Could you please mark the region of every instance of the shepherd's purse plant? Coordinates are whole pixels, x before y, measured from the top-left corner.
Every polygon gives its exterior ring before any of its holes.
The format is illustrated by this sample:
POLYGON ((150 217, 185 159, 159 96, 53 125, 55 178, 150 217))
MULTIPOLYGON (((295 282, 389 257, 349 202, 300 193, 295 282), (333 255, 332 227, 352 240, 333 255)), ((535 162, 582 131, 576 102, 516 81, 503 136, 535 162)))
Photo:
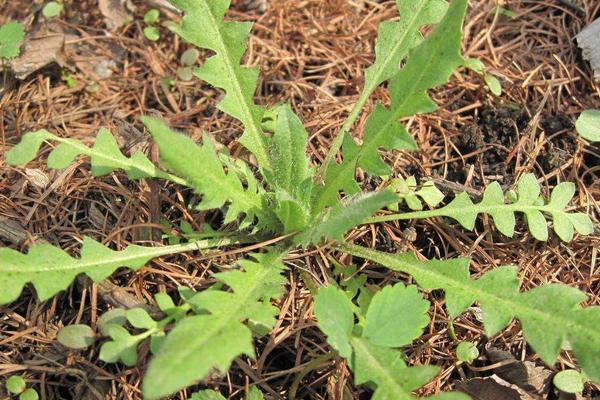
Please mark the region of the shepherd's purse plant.
MULTIPOLYGON (((275 325, 278 310, 275 304, 285 293, 286 255, 298 247, 325 246, 412 276, 416 285, 399 283, 374 291, 358 280, 352 289, 334 284, 316 290, 314 314, 334 353, 348 362, 358 385, 367 384, 374 390, 373 399, 412 399, 412 393, 436 376, 439 370, 436 366, 407 366, 402 348, 418 338, 429 321, 429 304, 420 292, 442 288, 449 318, 457 318, 477 301, 483 312, 486 335, 495 335, 515 319, 520 321, 525 339, 543 361, 552 365, 562 349, 571 349, 589 380, 600 383, 600 307, 581 307, 587 296, 577 289, 556 283, 521 292, 517 267, 501 266, 474 279, 470 276, 469 259, 425 260, 412 253, 392 254, 345 242, 345 234, 358 225, 398 220, 444 217, 472 230, 480 213, 489 215, 502 235, 514 236, 518 213, 524 216, 529 232, 538 240, 548 240, 548 220, 558 238, 569 242, 576 234, 589 235, 594 227, 586 214, 566 211, 575 191, 574 183, 559 183, 545 199, 537 179, 529 173, 520 177, 515 188, 506 194, 498 183, 490 184, 477 204, 464 192, 442 207, 443 196, 430 181, 418 184, 414 178, 391 180, 378 191, 364 192, 355 177, 357 168, 371 175, 386 177, 392 173, 379 150, 417 150, 417 145, 400 119, 437 109, 427 91, 444 84, 457 69, 467 63, 459 51, 468 0, 396 0, 401 20, 381 23, 375 49, 375 62, 364 72, 364 88, 321 165, 312 165, 307 155, 308 132, 289 104, 265 107, 254 102, 259 70, 240 66, 252 23, 225 21, 230 0, 171 0, 183 13, 182 24, 170 27, 188 43, 215 53, 193 72, 199 78, 225 92, 218 109, 240 121, 244 130, 239 141, 254 156, 255 166, 217 149, 207 133, 198 144, 183 133, 174 132, 163 120, 147 116, 141 118, 161 152, 158 165, 141 152, 125 156, 109 131, 101 128, 93 146, 41 130, 25 134, 20 143, 5 156, 9 165, 22 166, 34 159, 42 145, 53 146, 47 161, 49 168, 64 169, 80 156, 89 157, 93 176, 103 176, 121 170, 131 179, 162 179, 191 189, 201 197, 197 210, 223 210, 223 227, 217 234, 193 235, 186 242, 154 247, 131 245, 117 251, 85 237, 77 258, 50 244, 33 244, 25 255, 9 248, 0 248, 0 304, 16 301, 27 283, 34 287, 40 300, 47 300, 70 285, 80 273, 98 283, 122 266, 136 271, 157 257, 267 241, 272 245, 241 257, 235 268, 212 275, 218 281, 212 288, 196 292, 182 287, 179 305, 166 293, 155 294, 163 317, 153 318, 142 308, 110 310, 99 319, 96 332, 84 325, 67 326, 58 337, 62 344, 81 349, 101 339, 100 360, 136 365, 140 343, 148 340, 153 354, 141 386, 145 399, 159 399, 202 380, 215 370, 224 374, 239 355, 256 356, 252 338, 267 334, 275 325), (351 132, 373 91, 387 81, 391 104, 377 104, 368 117, 361 143, 351 132), (426 25, 434 28, 426 38, 420 33, 426 25), (405 202, 411 212, 398 212, 400 202, 405 202)), ((451 392, 434 396, 440 399, 467 399, 465 394, 451 392)))

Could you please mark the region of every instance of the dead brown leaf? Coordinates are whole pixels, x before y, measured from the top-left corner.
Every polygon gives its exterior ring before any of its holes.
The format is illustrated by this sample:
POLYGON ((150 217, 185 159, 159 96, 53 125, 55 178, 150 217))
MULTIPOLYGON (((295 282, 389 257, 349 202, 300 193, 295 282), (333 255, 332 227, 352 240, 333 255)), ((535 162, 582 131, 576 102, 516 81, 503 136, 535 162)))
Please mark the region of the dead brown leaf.
POLYGON ((108 30, 113 31, 117 30, 125 25, 127 22, 132 20, 132 15, 128 12, 126 8, 123 0, 98 0, 98 7, 104 18, 104 21, 108 30))
POLYGON ((481 378, 475 378, 460 382, 457 386, 457 390, 471 396, 472 400, 541 400, 542 398, 538 396, 530 394, 521 389, 517 386, 506 381, 496 375, 492 375, 491 377, 481 378))
POLYGON ((512 359, 514 362, 499 367, 494 370, 494 373, 504 380, 519 387, 525 391, 544 396, 549 392, 552 371, 529 361, 524 362, 516 360, 510 352, 492 349, 488 349, 487 353, 489 360, 494 363, 512 359))

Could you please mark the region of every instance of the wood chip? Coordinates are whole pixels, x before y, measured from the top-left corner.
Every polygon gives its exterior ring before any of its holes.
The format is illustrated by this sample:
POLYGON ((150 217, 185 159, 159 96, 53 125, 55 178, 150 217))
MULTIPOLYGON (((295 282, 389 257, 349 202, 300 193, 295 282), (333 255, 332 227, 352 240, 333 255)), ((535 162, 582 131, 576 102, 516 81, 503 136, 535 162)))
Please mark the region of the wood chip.
POLYGON ((10 66, 16 78, 23 80, 31 74, 52 63, 57 63, 62 66, 65 64, 63 57, 63 53, 65 38, 64 34, 57 33, 55 34, 49 34, 42 36, 27 38, 22 52, 20 56, 11 61, 10 66))
POLYGON ((0 239, 1 239, 11 244, 19 244, 27 239, 28 235, 26 230, 17 221, 3 217, 0 217, 0 239))

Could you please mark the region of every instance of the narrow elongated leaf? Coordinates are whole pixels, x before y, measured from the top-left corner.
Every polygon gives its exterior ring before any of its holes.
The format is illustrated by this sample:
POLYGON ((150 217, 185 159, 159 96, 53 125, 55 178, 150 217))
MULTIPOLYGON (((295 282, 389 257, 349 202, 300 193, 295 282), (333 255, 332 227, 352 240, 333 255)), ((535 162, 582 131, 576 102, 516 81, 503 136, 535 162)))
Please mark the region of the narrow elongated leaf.
POLYGON ((192 139, 173 131, 161 120, 144 116, 143 120, 159 147, 161 159, 167 168, 186 178, 192 188, 198 193, 204 195, 200 205, 202 209, 222 208, 227 202, 229 206, 225 219, 225 224, 233 221, 241 214, 245 215, 246 224, 252 223, 255 216, 262 217, 268 214, 268 210, 264 208, 256 180, 251 175, 246 178, 252 181, 247 183, 247 190, 237 174, 231 171, 227 173, 212 143, 206 137, 201 146, 197 145, 192 139))
POLYGON ((388 190, 380 190, 382 191, 362 194, 351 197, 336 206, 332 208, 330 212, 324 216, 323 220, 318 222, 310 228, 300 234, 295 240, 299 243, 318 243, 322 238, 334 240, 341 240, 346 232, 365 220, 367 216, 372 215, 377 211, 390 204, 397 202, 399 198, 397 195, 388 190))
POLYGON ((192 251, 204 248, 209 248, 233 242, 226 240, 205 240, 177 245, 161 247, 146 247, 131 245, 121 251, 114 251, 87 237, 83 240, 79 258, 72 257, 64 251, 49 244, 37 244, 30 247, 28 253, 24 254, 10 248, 0 248, 0 304, 7 304, 17 299, 26 283, 32 283, 40 300, 45 300, 68 287, 77 275, 84 273, 94 281, 98 282, 108 277, 118 268, 125 267, 136 270, 142 267, 151 259, 166 255, 192 251))
POLYGON ((379 105, 368 118, 365 128, 363 143, 358 159, 358 166, 373 174, 382 175, 389 173, 389 167, 379 158, 378 149, 403 149, 412 150, 416 149, 416 145, 404 127, 398 119, 420 113, 428 113, 437 109, 437 105, 429 98, 428 90, 446 83, 455 69, 463 65, 463 58, 460 53, 460 48, 462 36, 462 25, 466 10, 467 0, 453 0, 444 18, 431 34, 421 45, 417 47, 408 59, 404 68, 391 79, 390 84, 391 105, 389 109, 379 105))
MULTIPOLYGON (((341 165, 328 165, 323 188, 317 188, 313 204, 315 214, 336 202, 338 191, 346 191, 354 180, 355 167, 360 167, 369 173, 383 175, 389 173, 389 167, 381 160, 378 152, 379 148, 415 150, 416 144, 398 119, 418 113, 433 112, 438 106, 429 98, 428 90, 446 83, 454 70, 463 64, 463 58, 460 54, 460 49, 462 34, 461 30, 467 4, 467 0, 454 0, 442 20, 422 43, 414 49, 403 68, 391 78, 390 84, 391 106, 387 108, 379 104, 367 120, 362 145, 358 146, 350 136, 343 132, 343 151, 344 159, 341 165)), ((439 16, 442 2, 426 1, 407 2, 400 7, 407 10, 411 8, 430 7, 430 18, 417 20, 430 22, 436 20, 431 16, 439 16)), ((413 41, 418 34, 412 32, 413 41)))
POLYGON ((310 218, 310 198, 312 190, 312 176, 313 172, 310 168, 306 150, 308 139, 308 133, 304 128, 301 120, 294 113, 289 105, 281 105, 274 110, 275 118, 274 133, 270 140, 271 148, 270 156, 273 168, 272 172, 264 172, 265 179, 276 194, 276 206, 275 213, 284 227, 284 233, 299 231, 306 227, 310 218))
POLYGON ((256 90, 259 72, 257 68, 249 68, 241 67, 240 63, 246 50, 248 37, 252 24, 248 22, 224 22, 224 16, 230 5, 230 0, 172 0, 173 4, 185 13, 181 25, 171 27, 175 32, 184 39, 198 47, 213 50, 216 54, 207 60, 196 72, 199 77, 215 87, 222 88, 225 92, 225 96, 219 104, 218 108, 242 122, 245 130, 240 142, 254 154, 262 170, 268 171, 272 169, 270 165, 267 143, 267 138, 262 129, 261 122, 264 109, 254 103, 253 97, 256 90))
POLYGON ((380 217, 372 218, 367 222, 380 222, 398 219, 428 218, 438 216, 444 216, 454 219, 467 229, 472 230, 479 214, 485 213, 491 216, 499 231, 510 238, 514 235, 515 221, 515 213, 520 212, 525 214, 529 230, 536 239, 544 241, 548 239, 547 223, 544 214, 552 219, 554 232, 564 241, 570 241, 573 237, 575 231, 583 235, 590 235, 593 231, 593 224, 590 218, 584 213, 569 213, 564 210, 575 193, 575 186, 571 183, 561 183, 552 190, 549 201, 545 204, 540 197, 540 186, 533 174, 526 174, 518 181, 518 199, 512 203, 506 203, 504 195, 500 186, 497 182, 493 182, 486 188, 482 201, 475 205, 469 195, 465 192, 458 194, 453 201, 446 206, 435 210, 411 212, 389 217, 380 217))
POLYGON ((124 170, 130 179, 137 179, 151 177, 159 177, 181 183, 185 182, 158 169, 143 153, 138 151, 130 159, 122 154, 115 139, 107 129, 101 128, 97 136, 94 147, 88 147, 78 140, 59 137, 45 130, 26 133, 19 144, 14 147, 7 153, 6 158, 9 165, 25 165, 36 157, 43 142, 55 142, 59 145, 53 149, 48 158, 48 167, 56 169, 63 169, 72 164, 77 156, 83 155, 91 158, 92 172, 96 177, 106 175, 116 170, 124 170))
POLYGON ((244 271, 237 270, 214 275, 231 289, 231 293, 220 290, 205 290, 185 299, 199 315, 186 318, 180 321, 174 329, 168 333, 158 353, 151 361, 142 386, 145 399, 157 399, 190 385, 203 378, 213 370, 217 370, 223 373, 227 371, 233 359, 242 354, 254 357, 254 350, 251 331, 244 321, 248 320, 269 328, 274 325, 277 308, 271 305, 268 300, 280 297, 283 293, 283 286, 286 281, 281 275, 283 268, 281 252, 274 251, 264 254, 253 254, 255 261, 246 260, 239 262, 244 271))
POLYGON ((577 289, 559 284, 544 285, 526 292, 520 292, 517 267, 503 267, 492 270, 477 280, 470 279, 469 259, 418 261, 414 255, 410 254, 393 255, 353 245, 340 245, 339 247, 350 254, 376 262, 391 269, 412 275, 421 287, 428 290, 444 289, 446 294, 446 305, 451 317, 455 317, 466 310, 474 301, 479 301, 483 312, 487 336, 492 336, 510 323, 513 318, 519 319, 523 328, 524 337, 540 357, 548 364, 553 364, 564 343, 570 343, 580 364, 588 376, 595 382, 600 382, 600 357, 597 351, 600 346, 600 332, 597 328, 600 321, 600 306, 581 308, 580 303, 586 300, 586 295, 577 289))
MULTIPOLYGON (((393 77, 398 71, 402 62, 411 50, 423 41, 420 30, 425 25, 437 23, 442 17, 447 8, 447 3, 443 0, 396 0, 401 20, 397 22, 384 22, 380 23, 375 49, 375 62, 365 70, 365 84, 360 96, 341 129, 339 135, 332 145, 324 161, 319 174, 321 178, 327 175, 330 166, 334 164, 333 159, 343 143, 367 101, 377 87, 382 83, 393 77)), ((414 145, 412 139, 400 131, 399 140, 406 139, 409 145, 414 145)))
POLYGON ((278 189, 283 190, 295 197, 295 193, 301 186, 304 181, 311 176, 309 168, 309 160, 306 154, 308 138, 308 134, 299 118, 292 110, 290 106, 287 104, 278 107, 275 128, 271 141, 271 148, 270 157, 272 161, 273 171, 265 177, 273 189, 278 189))

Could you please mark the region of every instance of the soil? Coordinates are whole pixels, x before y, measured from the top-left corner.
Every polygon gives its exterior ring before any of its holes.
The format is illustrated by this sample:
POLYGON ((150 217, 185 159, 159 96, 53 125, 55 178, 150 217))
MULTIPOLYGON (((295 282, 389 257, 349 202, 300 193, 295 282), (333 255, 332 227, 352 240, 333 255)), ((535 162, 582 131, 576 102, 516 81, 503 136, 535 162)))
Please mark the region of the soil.
MULTIPOLYGON (((507 186, 516 180, 515 172, 516 162, 514 155, 517 146, 523 145, 521 139, 527 133, 531 123, 531 119, 525 111, 515 106, 488 106, 480 110, 480 115, 475 116, 475 122, 467 124, 461 128, 461 134, 457 138, 455 149, 450 155, 461 157, 469 154, 476 153, 474 157, 469 158, 469 162, 454 161, 448 164, 448 172, 446 178, 450 182, 464 183, 472 166, 486 179, 476 177, 471 182, 471 186, 475 189, 482 189, 491 180, 496 180, 507 186)), ((577 142, 575 128, 572 118, 565 114, 550 115, 545 113, 540 116, 538 128, 548 139, 544 144, 542 150, 536 159, 543 172, 550 173, 559 168, 575 156, 577 149, 577 142)), ((443 174, 441 167, 437 173, 443 174)))

